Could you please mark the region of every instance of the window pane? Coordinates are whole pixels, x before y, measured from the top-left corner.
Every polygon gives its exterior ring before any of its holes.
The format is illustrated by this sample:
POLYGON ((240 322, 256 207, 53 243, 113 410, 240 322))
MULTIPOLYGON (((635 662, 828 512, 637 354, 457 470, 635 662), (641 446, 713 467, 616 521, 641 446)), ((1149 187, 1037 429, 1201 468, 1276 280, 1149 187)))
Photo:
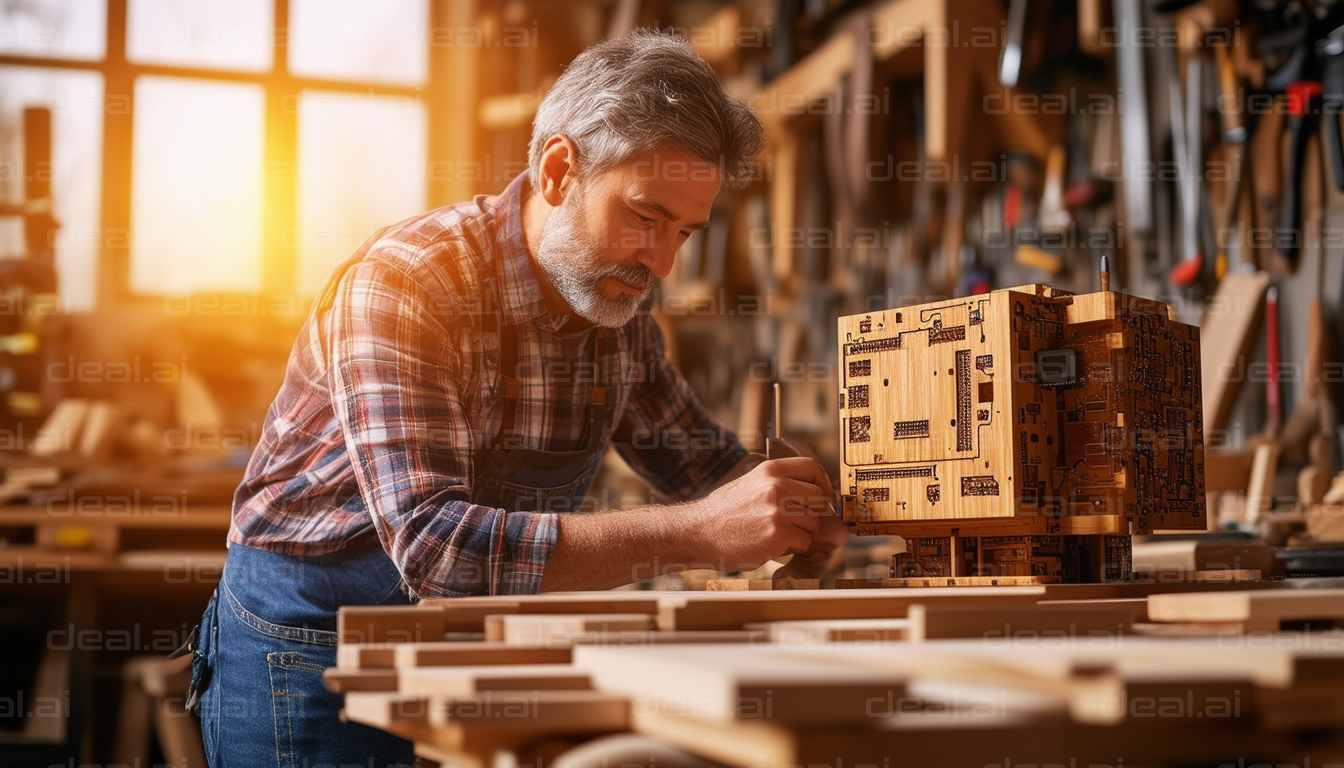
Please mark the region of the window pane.
POLYGON ((269 71, 272 61, 273 6, 271 0, 130 0, 127 22, 127 58, 134 62, 254 71, 269 71))
POLYGON ((291 0, 288 67, 293 74, 324 78, 416 84, 425 80, 427 65, 427 0, 291 0))
POLYGON ((101 60, 105 54, 106 22, 106 0, 42 0, 42 2, 0 2, 0 53, 91 60, 101 60))
POLYGON ((425 203, 424 187, 426 126, 423 104, 413 99, 308 91, 300 95, 298 130, 298 181, 299 271, 297 283, 301 292, 314 296, 333 267, 352 253, 372 232, 422 211, 425 203))
POLYGON ((264 94, 259 86, 143 76, 136 81, 133 151, 131 287, 136 292, 181 294, 197 291, 256 291, 260 282, 264 94))
MULTIPOLYGON (((52 192, 55 217, 61 225, 55 246, 56 263, 62 300, 69 311, 86 311, 94 307, 98 256, 105 236, 100 227, 101 172, 103 115, 103 82, 101 74, 20 67, 0 67, 0 159, 0 199, 21 200, 24 193, 21 159, 23 155, 22 114, 25 107, 48 106, 52 111, 52 192)), ((22 219, 10 217, 0 218, 0 257, 26 256, 22 219)))

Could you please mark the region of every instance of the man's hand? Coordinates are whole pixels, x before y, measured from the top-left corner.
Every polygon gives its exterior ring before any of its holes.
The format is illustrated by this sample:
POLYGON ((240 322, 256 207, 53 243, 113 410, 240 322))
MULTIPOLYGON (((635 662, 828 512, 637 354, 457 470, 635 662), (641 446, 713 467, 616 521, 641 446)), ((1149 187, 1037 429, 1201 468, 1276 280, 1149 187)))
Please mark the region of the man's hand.
POLYGON ((805 552, 794 556, 788 563, 773 574, 773 578, 784 578, 811 579, 820 577, 824 573, 835 552, 842 547, 850 534, 849 528, 838 515, 833 514, 822 519, 819 529, 814 535, 811 547, 805 552))
POLYGON ((750 570, 777 556, 790 553, 801 554, 811 551, 818 537, 833 551, 838 521, 833 510, 834 491, 825 470, 813 459, 794 456, 762 462, 746 474, 720 487, 704 499, 690 505, 688 522, 703 551, 721 571, 750 570))

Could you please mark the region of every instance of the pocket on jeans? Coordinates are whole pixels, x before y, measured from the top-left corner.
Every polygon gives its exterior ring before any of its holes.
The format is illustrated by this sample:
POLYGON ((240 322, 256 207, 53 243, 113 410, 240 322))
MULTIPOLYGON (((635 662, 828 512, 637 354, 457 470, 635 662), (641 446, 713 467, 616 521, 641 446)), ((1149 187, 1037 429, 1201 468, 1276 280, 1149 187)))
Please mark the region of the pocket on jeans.
POLYGON ((340 723, 338 713, 341 698, 326 690, 323 680, 323 671, 334 664, 334 649, 327 651, 288 651, 267 653, 266 659, 270 677, 276 746, 276 761, 279 768, 302 767, 308 758, 323 747, 328 747, 340 723))
POLYGON ((191 674, 185 706, 190 712, 199 709, 201 695, 208 688, 212 671, 212 660, 209 656, 214 645, 215 619, 218 591, 212 594, 198 625, 193 629, 193 635, 189 640, 191 659, 191 674))

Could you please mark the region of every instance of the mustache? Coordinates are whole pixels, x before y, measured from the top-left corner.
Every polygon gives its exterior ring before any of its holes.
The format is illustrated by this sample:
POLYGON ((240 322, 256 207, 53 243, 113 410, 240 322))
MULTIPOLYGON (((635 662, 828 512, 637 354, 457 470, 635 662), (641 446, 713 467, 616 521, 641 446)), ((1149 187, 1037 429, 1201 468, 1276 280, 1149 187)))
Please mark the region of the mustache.
POLYGON ((647 267, 639 266, 611 265, 602 270, 597 279, 609 276, 613 277, 633 287, 646 291, 651 289, 658 283, 658 279, 647 267))

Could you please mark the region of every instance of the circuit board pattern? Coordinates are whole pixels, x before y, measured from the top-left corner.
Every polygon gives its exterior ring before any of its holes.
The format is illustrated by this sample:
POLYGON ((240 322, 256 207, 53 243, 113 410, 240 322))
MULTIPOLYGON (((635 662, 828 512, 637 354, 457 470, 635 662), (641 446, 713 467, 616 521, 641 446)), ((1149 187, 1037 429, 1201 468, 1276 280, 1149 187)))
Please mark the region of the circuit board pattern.
MULTIPOLYGON (((1205 528, 1199 329, 1174 320, 1164 304, 1113 292, 1074 295, 1042 285, 1029 285, 969 298, 840 318, 842 414, 842 506, 845 519, 860 524, 859 533, 889 533, 926 540, 956 526, 964 538, 1013 531, 1020 535, 1106 538, 1161 529, 1205 528), (888 501, 864 503, 865 489, 886 488, 888 501), (930 476, 950 492, 930 493, 930 476)), ((1119 543, 1111 551, 1065 552, 1061 557, 1094 557, 1102 563, 1124 558, 1119 543)))

